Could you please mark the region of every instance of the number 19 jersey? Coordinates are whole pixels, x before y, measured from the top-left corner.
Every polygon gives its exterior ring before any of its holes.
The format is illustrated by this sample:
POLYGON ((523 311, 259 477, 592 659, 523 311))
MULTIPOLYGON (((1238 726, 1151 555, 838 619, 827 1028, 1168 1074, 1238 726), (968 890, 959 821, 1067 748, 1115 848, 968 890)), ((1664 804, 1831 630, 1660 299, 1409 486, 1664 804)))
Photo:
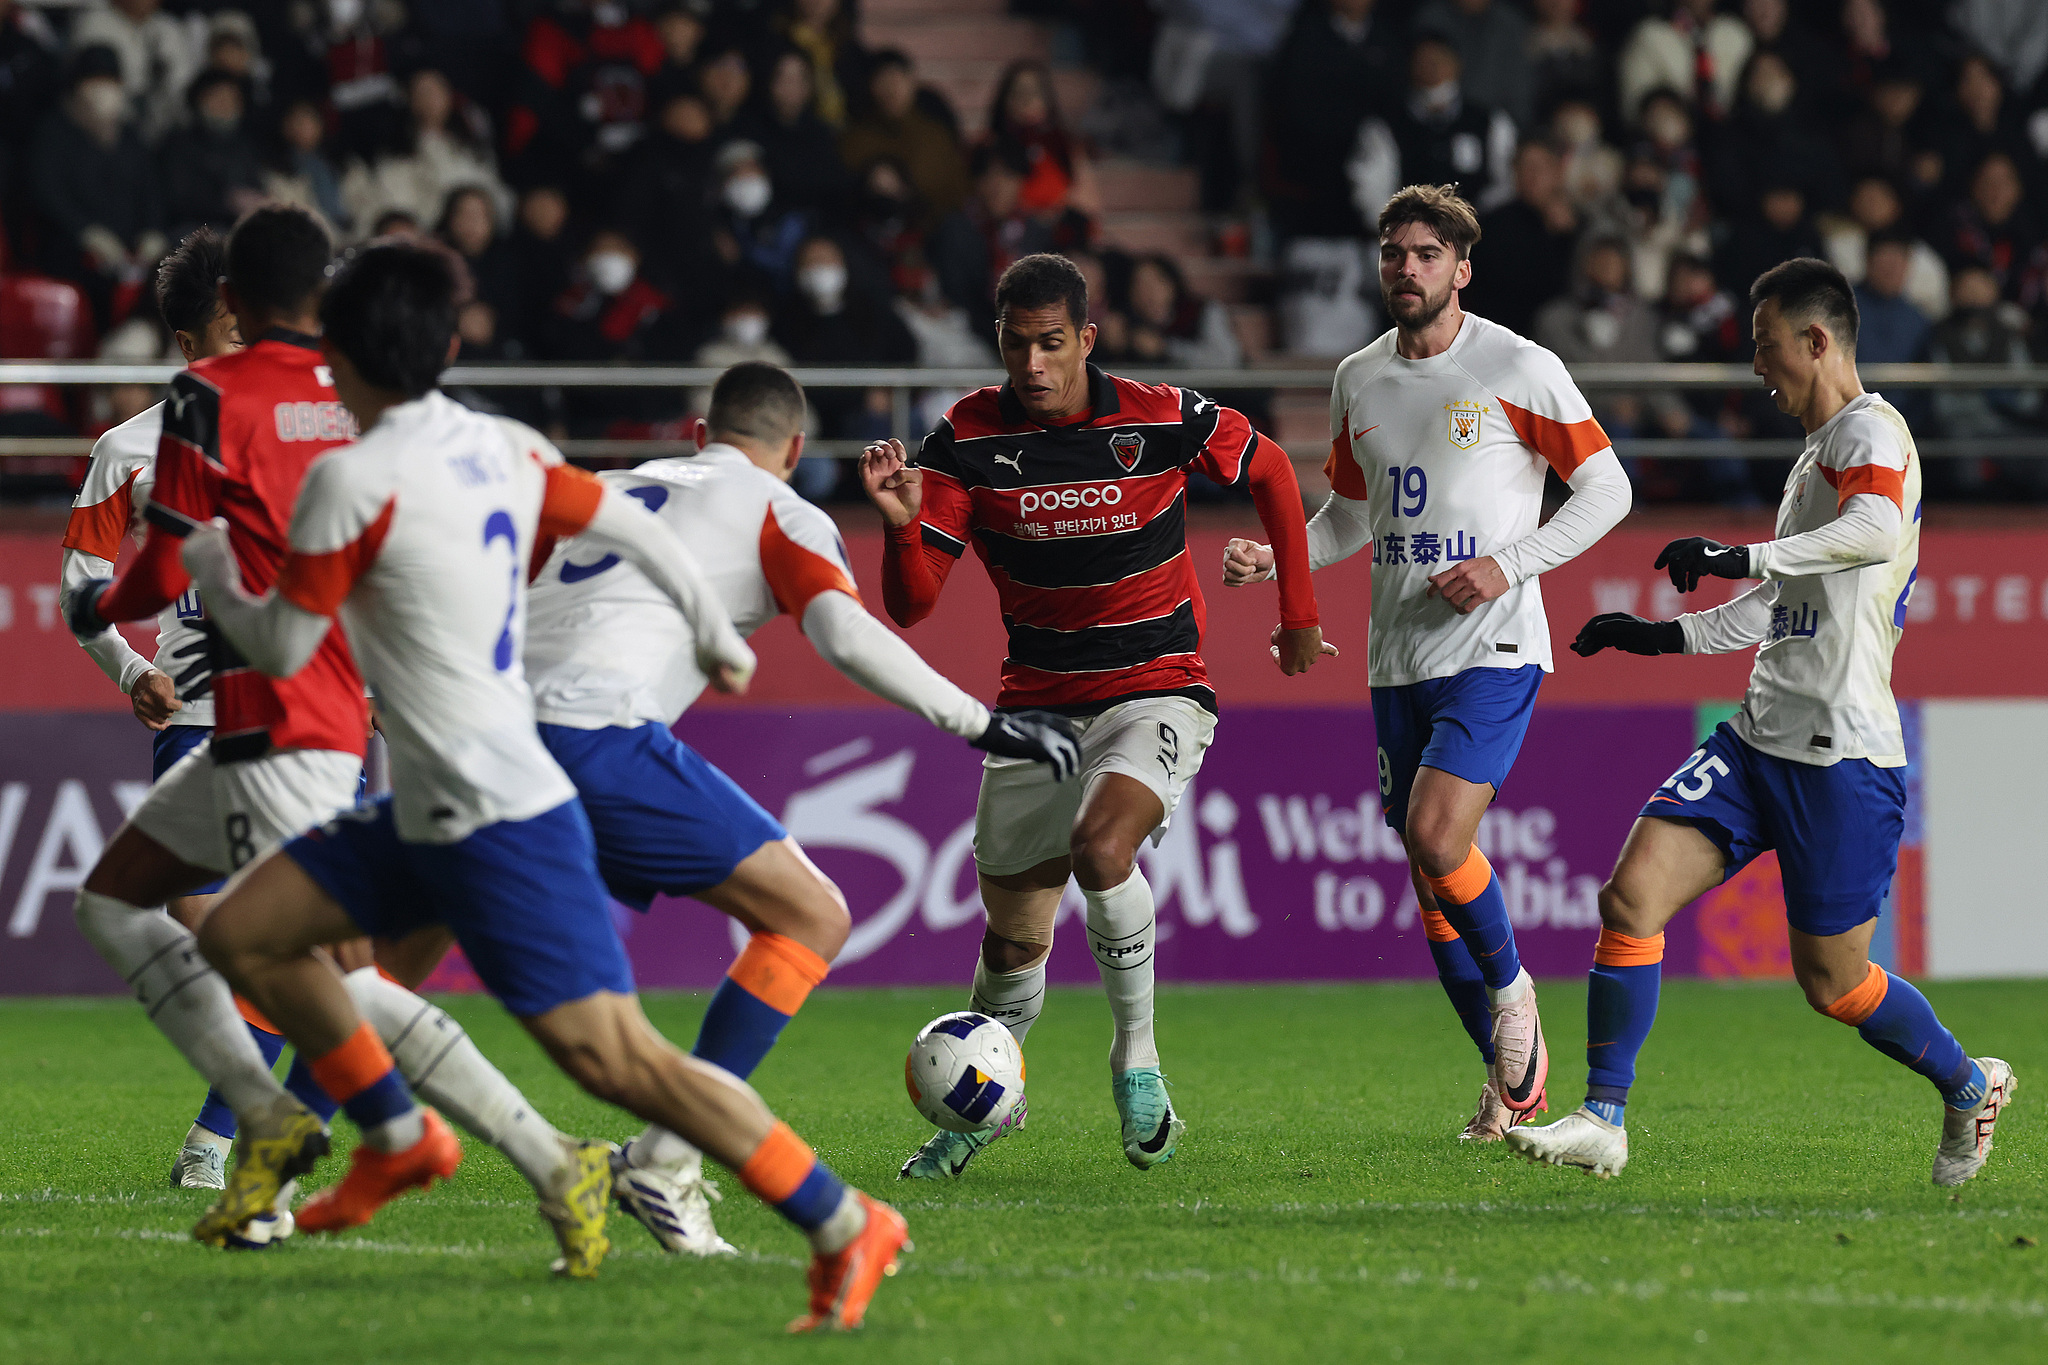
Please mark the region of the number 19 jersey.
POLYGON ((1412 361, 1399 355, 1393 329, 1340 364, 1332 390, 1330 419, 1333 447, 1327 471, 1336 495, 1367 504, 1373 537, 1368 670, 1370 687, 1404 686, 1479 668, 1519 668, 1532 663, 1553 672, 1549 630, 1537 581, 1512 582, 1506 594, 1461 616, 1440 596, 1428 596, 1429 577, 1498 551, 1539 529, 1547 464, 1564 479, 1611 444, 1555 354, 1486 319, 1467 314, 1455 341, 1440 355, 1412 361))
POLYGON ((473 412, 436 392, 388 410, 359 441, 326 454, 309 470, 291 523, 289 555, 276 580, 279 593, 306 611, 339 616, 376 697, 391 755, 394 816, 400 840, 410 843, 452 844, 489 823, 533 818, 575 797, 574 787, 540 742, 522 666, 526 571, 536 534, 573 535, 586 525, 603 493, 595 480, 565 466, 543 437, 515 423, 473 412))

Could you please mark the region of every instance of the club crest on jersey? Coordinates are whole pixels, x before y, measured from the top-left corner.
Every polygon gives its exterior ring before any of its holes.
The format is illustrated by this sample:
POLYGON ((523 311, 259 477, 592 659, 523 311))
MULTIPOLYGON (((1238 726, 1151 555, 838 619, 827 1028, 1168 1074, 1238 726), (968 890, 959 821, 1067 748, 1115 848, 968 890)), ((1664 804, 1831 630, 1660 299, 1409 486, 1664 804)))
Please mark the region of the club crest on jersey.
POLYGON ((1143 455, 1144 439, 1142 433, 1113 433, 1110 439, 1110 447, 1120 466, 1127 472, 1134 470, 1143 455))
POLYGON ((1449 416, 1448 438, 1451 444, 1461 449, 1470 449, 1479 441, 1481 430, 1481 420, 1485 409, 1481 404, 1459 401, 1445 406, 1449 416))

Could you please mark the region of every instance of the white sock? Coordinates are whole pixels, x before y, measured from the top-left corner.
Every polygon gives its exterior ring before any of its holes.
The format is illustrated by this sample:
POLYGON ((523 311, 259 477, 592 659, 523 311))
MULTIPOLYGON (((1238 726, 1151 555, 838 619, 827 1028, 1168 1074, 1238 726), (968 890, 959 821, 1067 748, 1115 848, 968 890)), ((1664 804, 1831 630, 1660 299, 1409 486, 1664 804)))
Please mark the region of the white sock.
POLYGON ((184 1140, 183 1146, 209 1145, 227 1154, 232 1148, 232 1140, 215 1132, 201 1124, 194 1122, 184 1140))
POLYGON ((1012 972, 995 972, 978 953, 970 1002, 971 1009, 1002 1022, 1020 1044, 1043 1010, 1049 946, 1031 964, 1012 972))
POLYGON ((1533 981, 1525 966, 1508 985, 1499 989, 1487 988, 1489 1003, 1496 1007, 1512 1004, 1520 1000, 1533 989, 1533 981))
POLYGON ((348 973, 346 983, 357 1008, 383 1041, 412 1090, 470 1132, 501 1151, 544 1197, 553 1189, 573 1147, 480 1052, 461 1026, 442 1010, 381 975, 374 966, 348 973))
POLYGON ((405 1113, 383 1122, 360 1130, 363 1141, 372 1148, 387 1153, 394 1153, 408 1150, 424 1137, 424 1111, 416 1104, 405 1113))
POLYGON ((74 908, 81 931, 111 966, 124 977, 151 1020, 243 1120, 287 1094, 266 1065, 236 1007, 228 984, 199 953, 194 935, 159 909, 144 910, 107 895, 80 890, 74 908))
POLYGON ((1118 886, 1101 892, 1083 889, 1085 920, 1090 946, 1097 961, 1116 1027, 1110 1057, 1112 1075, 1138 1067, 1156 1067, 1160 1064, 1154 1035, 1155 955, 1155 923, 1153 893, 1141 870, 1134 866, 1129 878, 1118 886))
POLYGON ((823 1255, 833 1255, 842 1250, 861 1234, 867 1224, 867 1212, 852 1188, 848 1187, 843 1193, 839 1206, 827 1220, 807 1234, 813 1249, 823 1255))
POLYGON ((703 1153, 692 1144, 668 1129, 651 1125, 628 1144, 625 1154, 628 1164, 635 1168, 660 1173, 672 1179, 683 1180, 694 1178, 701 1174, 703 1153))

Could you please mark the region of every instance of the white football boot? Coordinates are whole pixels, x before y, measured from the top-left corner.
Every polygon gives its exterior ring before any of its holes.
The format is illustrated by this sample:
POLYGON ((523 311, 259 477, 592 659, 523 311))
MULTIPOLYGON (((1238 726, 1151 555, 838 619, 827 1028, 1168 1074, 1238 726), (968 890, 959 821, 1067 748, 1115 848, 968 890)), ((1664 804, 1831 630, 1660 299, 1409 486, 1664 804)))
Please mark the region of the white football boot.
POLYGON ((997 1140, 1024 1126, 1028 1115, 1028 1101, 1021 1095, 1016 1105, 1003 1121, 990 1127, 963 1133, 940 1130, 907 1159, 899 1171, 899 1179, 937 1179, 958 1177, 975 1156, 997 1140))
POLYGON ((666 1251, 703 1257, 737 1256, 739 1250, 721 1237, 715 1227, 710 1205, 723 1199, 717 1184, 702 1177, 702 1153, 695 1154, 680 1167, 666 1172, 635 1167, 630 1161, 631 1142, 625 1148, 611 1153, 612 1196, 619 1206, 643 1225, 666 1251))
POLYGON ((1509 1149, 1531 1161, 1584 1169, 1603 1179, 1620 1174, 1628 1162, 1628 1142, 1625 1128, 1608 1122, 1581 1106, 1557 1121, 1548 1125, 1515 1127, 1506 1133, 1505 1140, 1509 1149))
POLYGON ((175 1188, 220 1190, 225 1188, 228 1149, 203 1139, 193 1140, 189 1138, 174 1161, 169 1183, 175 1188))
POLYGON ((1985 1094, 1976 1107, 1964 1111, 1944 1106, 1943 1132, 1933 1164, 1931 1177, 1936 1185, 1957 1186, 1974 1177, 1985 1163, 1993 1147, 1993 1128, 2016 1089, 2016 1079, 2010 1065, 2001 1059, 1986 1057, 1974 1059, 1986 1076, 1985 1094))
POLYGON ((1537 1105, 1530 1110, 1518 1112, 1507 1108, 1501 1099, 1494 1077, 1490 1072, 1483 1084, 1475 1115, 1458 1136, 1459 1140, 1483 1142, 1502 1140, 1510 1129, 1531 1122, 1537 1109, 1547 1113, 1547 1099, 1539 1094, 1537 1105))
POLYGON ((1510 1110, 1526 1113, 1544 1104, 1549 1057, 1541 1028, 1533 981, 1524 968, 1508 989, 1520 994, 1489 1006, 1493 1019, 1494 1075, 1501 1102, 1510 1110))
POLYGON ((298 1189, 298 1180, 288 1181, 281 1187, 272 1213, 256 1217, 239 1229, 227 1234, 223 1246, 230 1250, 261 1251, 294 1235, 296 1225, 291 1206, 298 1189))

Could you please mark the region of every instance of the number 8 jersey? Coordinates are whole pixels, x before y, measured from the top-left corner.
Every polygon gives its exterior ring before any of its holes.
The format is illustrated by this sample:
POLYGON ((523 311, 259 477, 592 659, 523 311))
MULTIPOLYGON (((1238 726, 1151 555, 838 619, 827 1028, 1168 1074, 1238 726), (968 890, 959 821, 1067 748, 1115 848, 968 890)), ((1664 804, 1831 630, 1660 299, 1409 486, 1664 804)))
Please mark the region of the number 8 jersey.
POLYGON ((394 817, 402 841, 452 844, 487 823, 534 818, 574 797, 574 787, 540 742, 521 662, 527 567, 537 535, 573 535, 587 525, 603 493, 594 478, 566 466, 545 438, 515 422, 471 412, 437 392, 390 409, 357 442, 324 454, 307 472, 291 522, 288 557, 277 578, 278 593, 305 611, 338 617, 374 694, 391 752, 394 817))
POLYGON ((1626 479, 1589 407, 1555 354, 1490 321, 1467 313, 1451 347, 1436 356, 1411 361, 1398 353, 1394 329, 1339 364, 1330 400, 1332 502, 1310 527, 1311 561, 1317 569, 1369 544, 1373 566, 1368 661, 1371 687, 1404 686, 1483 667, 1553 669, 1549 630, 1536 577, 1587 547, 1628 509, 1626 479), (1493 557, 1511 584, 1504 595, 1461 616, 1440 596, 1428 596, 1429 578, 1484 555, 1493 557), (1546 466, 1570 483, 1574 497, 1539 534, 1546 466), (1585 506, 1568 518, 1573 501, 1585 506))

